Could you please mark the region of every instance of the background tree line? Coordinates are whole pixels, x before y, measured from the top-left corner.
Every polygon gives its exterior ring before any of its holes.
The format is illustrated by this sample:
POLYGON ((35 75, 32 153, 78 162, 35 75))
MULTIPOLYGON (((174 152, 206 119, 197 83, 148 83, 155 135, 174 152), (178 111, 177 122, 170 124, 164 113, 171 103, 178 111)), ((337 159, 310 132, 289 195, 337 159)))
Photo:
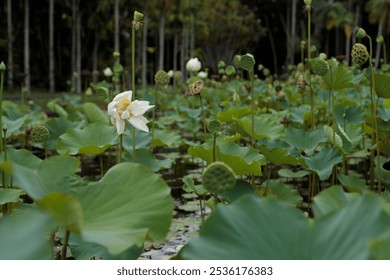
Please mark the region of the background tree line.
MULTIPOLYGON (((198 55, 204 67, 208 67, 213 73, 219 60, 223 60, 230 64, 235 54, 249 52, 254 53, 258 63, 264 64, 275 73, 280 74, 286 71, 288 65, 300 62, 301 41, 306 38, 305 14, 303 0, 150 0, 146 1, 120 0, 100 0, 92 1, 70 0, 0 0, 0 57, 7 65, 7 84, 10 91, 23 85, 29 95, 31 86, 50 92, 64 90, 71 87, 80 94, 89 82, 101 80, 103 68, 114 65, 113 51, 120 51, 120 63, 127 68, 131 65, 130 57, 131 25, 134 9, 144 13, 144 27, 136 32, 137 40, 136 61, 138 83, 145 85, 152 82, 154 74, 158 69, 171 70, 180 70, 185 75, 185 63, 190 58, 198 55)), ((313 0, 312 20, 313 24, 313 43, 319 51, 324 52, 330 56, 345 55, 348 62, 351 45, 354 41, 353 31, 356 26, 362 26, 374 36, 380 35, 384 37, 384 42, 388 42, 390 0, 313 0)), ((376 63, 378 67, 382 49, 380 43, 376 43, 376 63)))

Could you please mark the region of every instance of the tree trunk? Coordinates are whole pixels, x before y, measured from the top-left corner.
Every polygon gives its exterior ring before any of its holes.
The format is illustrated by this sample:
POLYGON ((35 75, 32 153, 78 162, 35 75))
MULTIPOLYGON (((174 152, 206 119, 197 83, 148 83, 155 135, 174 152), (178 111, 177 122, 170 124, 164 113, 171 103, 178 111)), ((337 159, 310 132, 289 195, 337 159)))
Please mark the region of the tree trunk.
MULTIPOLYGON (((119 0, 115 0, 114 11, 114 23, 115 27, 114 34, 114 51, 119 52, 120 52, 120 37, 119 18, 119 0)), ((117 60, 118 64, 120 61, 119 57, 117 60)))
POLYGON ((266 17, 266 23, 268 27, 267 30, 268 30, 267 34, 268 33, 270 44, 272 52, 273 59, 274 73, 278 73, 278 66, 277 55, 275 43, 271 30, 271 26, 270 26, 268 17, 266 17))
MULTIPOLYGON (((346 58, 345 59, 349 65, 350 60, 351 42, 351 37, 353 37, 348 35, 350 34, 346 34, 345 43, 345 54, 346 58)), ((354 1, 350 0, 348 2, 348 10, 351 11, 352 11, 353 7, 353 2, 354 1)))
POLYGON ((142 85, 145 86, 147 85, 147 46, 148 20, 148 16, 147 11, 145 11, 144 16, 143 36, 142 41, 142 85))
MULTIPOLYGON (((387 13, 387 8, 382 14, 378 22, 378 31, 377 36, 382 36, 384 25, 385 21, 386 23, 387 13)), ((380 62, 381 48, 382 44, 377 42, 376 47, 375 63, 375 67, 378 68, 380 62)))
POLYGON ((8 36, 8 60, 7 64, 8 90, 11 91, 13 90, 13 39, 13 34, 12 29, 13 31, 12 20, 12 4, 11 0, 7 0, 7 16, 8 36))
POLYGON ((76 71, 77 75, 76 84, 76 92, 77 94, 81 94, 81 19, 79 6, 80 2, 78 1, 77 0, 76 25, 76 71))
POLYGON ((190 54, 189 52, 190 57, 194 57, 195 55, 195 17, 193 4, 193 0, 191 0, 191 12, 190 29, 190 35, 189 33, 190 39, 190 54))
POLYGON ((72 94, 75 90, 76 92, 77 76, 76 71, 77 65, 76 60, 77 62, 76 47, 77 36, 76 33, 76 18, 77 14, 76 7, 76 0, 72 0, 72 37, 71 56, 71 72, 72 90, 71 88, 72 94))
MULTIPOLYGON (((177 62, 178 44, 178 34, 176 30, 174 34, 173 45, 173 70, 175 74, 177 70, 177 62)), ((173 85, 176 86, 176 80, 174 77, 173 81, 173 85)))
POLYGON ((188 59, 188 46, 189 42, 188 37, 189 37, 188 33, 188 29, 186 24, 187 23, 183 22, 182 32, 181 51, 180 60, 181 58, 180 65, 180 69, 182 73, 181 82, 184 82, 184 78, 187 76, 187 72, 185 66, 188 59))
POLYGON ((92 69, 93 67, 92 76, 92 80, 95 85, 98 81, 98 68, 97 70, 98 64, 98 52, 99 42, 98 29, 95 29, 94 36, 94 44, 92 56, 92 69))
POLYGON ((289 46, 290 49, 291 47, 291 55, 290 59, 289 64, 294 65, 295 63, 295 58, 294 60, 295 55, 296 35, 296 22, 297 4, 297 0, 292 0, 291 19, 291 32, 290 30, 291 38, 291 43, 289 46))
POLYGON ((30 81, 31 83, 30 70, 30 51, 29 34, 30 30, 29 21, 30 13, 29 4, 29 0, 25 0, 25 7, 24 28, 24 62, 25 86, 27 97, 31 96, 31 88, 30 81))
POLYGON ((54 0, 50 0, 49 5, 49 91, 50 93, 54 93, 55 89, 55 70, 54 49, 54 0))
POLYGON ((165 36, 165 23, 166 21, 164 12, 162 12, 161 16, 160 14, 159 33, 159 56, 158 69, 156 70, 163 70, 164 68, 164 54, 165 36))

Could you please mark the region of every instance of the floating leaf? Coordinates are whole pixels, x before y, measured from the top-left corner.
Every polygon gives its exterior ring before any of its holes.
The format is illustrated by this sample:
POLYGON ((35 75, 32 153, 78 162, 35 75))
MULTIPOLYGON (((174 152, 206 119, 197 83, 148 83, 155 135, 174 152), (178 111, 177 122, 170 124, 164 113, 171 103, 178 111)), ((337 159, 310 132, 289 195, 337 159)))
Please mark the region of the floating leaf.
POLYGON ((326 148, 317 153, 310 157, 305 157, 305 161, 309 169, 316 172, 318 175, 321 181, 328 179, 332 172, 333 166, 341 162, 342 161, 342 157, 337 150, 336 150, 332 148, 326 148))
POLYGON ((117 143, 118 137, 116 130, 114 126, 110 126, 99 123, 95 123, 89 125, 83 129, 78 129, 72 128, 68 129, 66 133, 60 136, 56 144, 58 153, 60 154, 67 155, 85 154, 90 155, 98 155, 104 152, 111 146, 117 143))

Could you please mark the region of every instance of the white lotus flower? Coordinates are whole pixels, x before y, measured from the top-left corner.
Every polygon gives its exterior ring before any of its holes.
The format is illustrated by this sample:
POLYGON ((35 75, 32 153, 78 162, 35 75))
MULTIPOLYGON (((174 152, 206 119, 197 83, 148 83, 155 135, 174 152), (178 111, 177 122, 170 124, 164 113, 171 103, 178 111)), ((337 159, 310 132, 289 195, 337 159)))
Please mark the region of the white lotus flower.
POLYGON ((201 68, 201 63, 197 57, 193 58, 192 58, 187 62, 186 67, 187 71, 194 72, 198 72, 201 68))
POLYGON ((150 122, 142 115, 150 109, 154 107, 154 105, 149 105, 149 101, 141 101, 137 100, 131 101, 132 95, 132 91, 125 91, 115 96, 112 102, 109 103, 107 111, 113 125, 115 125, 118 133, 118 135, 123 134, 125 126, 125 121, 127 121, 136 128, 145 132, 150 132, 146 124, 150 122))
POLYGON ((200 78, 204 79, 207 78, 208 74, 207 72, 201 71, 199 72, 198 72, 197 76, 200 78))
POLYGON ((103 71, 103 72, 106 77, 110 77, 113 76, 113 72, 110 67, 106 67, 103 71))
POLYGON ((175 73, 173 70, 169 70, 168 73, 167 73, 170 78, 173 78, 175 73))

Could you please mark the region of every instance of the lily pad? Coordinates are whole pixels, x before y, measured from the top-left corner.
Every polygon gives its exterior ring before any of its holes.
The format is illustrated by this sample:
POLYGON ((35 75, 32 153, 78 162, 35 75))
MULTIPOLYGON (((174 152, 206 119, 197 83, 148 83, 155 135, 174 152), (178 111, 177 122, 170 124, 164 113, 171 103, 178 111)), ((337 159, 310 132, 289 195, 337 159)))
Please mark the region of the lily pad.
POLYGON ((318 128, 317 130, 310 132, 303 130, 305 129, 288 128, 286 131, 286 135, 284 139, 286 142, 309 155, 313 153, 315 148, 317 147, 319 143, 327 141, 323 128, 318 128))
MULTIPOLYGON (((279 119, 273 115, 267 114, 263 114, 260 116, 255 116, 255 132, 254 139, 257 140, 264 138, 267 138, 272 140, 281 138, 284 134, 284 128, 279 119)), ((249 136, 252 136, 252 122, 250 117, 244 117, 238 120, 237 119, 238 124, 242 127, 249 136)))

